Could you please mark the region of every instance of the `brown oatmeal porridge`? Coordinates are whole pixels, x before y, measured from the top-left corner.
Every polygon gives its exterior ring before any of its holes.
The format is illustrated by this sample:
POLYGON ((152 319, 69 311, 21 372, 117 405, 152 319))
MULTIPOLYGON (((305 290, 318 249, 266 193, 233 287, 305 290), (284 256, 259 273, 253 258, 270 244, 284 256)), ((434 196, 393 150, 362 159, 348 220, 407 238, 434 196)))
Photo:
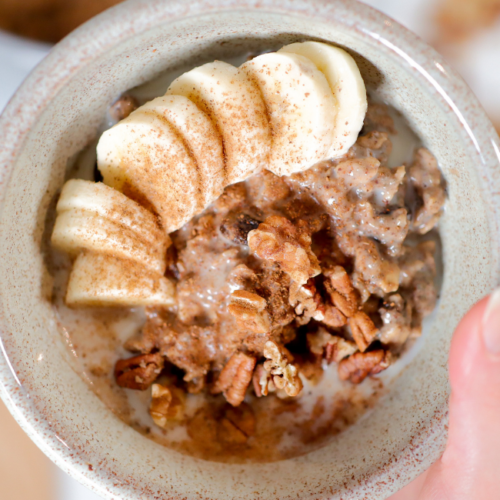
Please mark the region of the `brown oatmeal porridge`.
MULTIPOLYGON (((80 359, 82 370, 94 390, 119 417, 144 434, 169 447, 206 459, 237 462, 278 460, 301 454, 322 445, 354 422, 376 403, 385 390, 380 374, 407 353, 409 346, 421 335, 423 319, 433 311, 436 303, 436 227, 445 201, 445 186, 435 158, 423 147, 416 148, 410 165, 389 166, 389 159, 398 130, 388 106, 371 101, 362 130, 355 144, 340 158, 319 163, 303 172, 281 177, 264 170, 226 188, 216 201, 170 236, 166 276, 175 284, 176 297, 174 306, 105 310, 101 309, 71 310, 62 303, 67 283, 68 258, 54 251, 52 268, 56 277, 54 301, 71 349, 80 359)), ((110 112, 121 119, 139 105, 135 97, 127 97, 114 105, 110 112)))

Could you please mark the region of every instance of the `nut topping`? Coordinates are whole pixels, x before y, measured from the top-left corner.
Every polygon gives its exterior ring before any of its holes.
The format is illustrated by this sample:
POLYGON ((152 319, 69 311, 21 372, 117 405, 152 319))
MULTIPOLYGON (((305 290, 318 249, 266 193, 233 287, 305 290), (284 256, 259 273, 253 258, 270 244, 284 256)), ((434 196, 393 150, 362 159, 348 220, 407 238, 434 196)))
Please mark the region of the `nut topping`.
POLYGON ((309 349, 315 356, 324 356, 328 363, 335 362, 339 362, 346 357, 351 355, 358 350, 356 344, 352 342, 331 334, 325 328, 319 328, 317 332, 307 334, 307 341, 309 349))
POLYGON ((231 295, 228 310, 235 318, 238 324, 241 329, 249 330, 255 333, 265 333, 269 331, 271 327, 269 315, 265 309, 267 304, 266 300, 258 295, 244 290, 236 290, 231 295))
POLYGON ((321 272, 318 261, 311 249, 311 240, 307 223, 300 221, 296 225, 283 216, 270 216, 258 228, 250 232, 248 236, 248 241, 250 249, 254 254, 263 259, 279 263, 284 271, 289 274, 293 281, 300 285, 305 284, 308 280, 321 272))
POLYGON ((229 403, 234 406, 240 405, 243 401, 248 387, 251 381, 256 362, 256 358, 241 352, 233 354, 223 369, 214 385, 212 392, 214 394, 218 394, 222 392, 229 403))
POLYGON ((170 389, 164 385, 158 384, 152 384, 152 399, 149 411, 152 418, 156 425, 164 429, 169 421, 180 420, 184 417, 183 406, 183 401, 182 392, 177 388, 170 389))
POLYGON ((349 318, 348 323, 351 329, 352 335, 360 351, 364 352, 374 339, 377 333, 377 330, 373 322, 367 314, 359 310, 353 317, 349 318))
POLYGON ((145 390, 157 379, 163 368, 164 364, 162 356, 158 353, 141 355, 126 359, 119 360, 115 366, 115 376, 117 384, 121 387, 138 390, 145 390))
POLYGON ((228 444, 233 445, 243 444, 255 433, 256 421, 252 408, 247 403, 243 403, 236 408, 228 405, 220 422, 218 428, 218 436, 220 440, 228 444))
POLYGON ((272 376, 272 380, 276 389, 283 389, 288 396, 293 397, 297 396, 302 389, 303 385, 298 374, 298 368, 290 363, 292 356, 284 347, 278 346, 274 341, 269 341, 265 343, 264 352, 264 356, 268 359, 264 363, 263 368, 272 376))
POLYGON ((352 317, 358 309, 359 300, 358 295, 352 285, 350 278, 344 268, 340 266, 336 266, 332 269, 324 270, 324 275, 330 279, 325 281, 325 287, 330 296, 332 302, 342 314, 348 318, 352 317))
POLYGON ((341 380, 348 380, 355 384, 361 383, 366 377, 375 375, 386 369, 390 365, 391 357, 390 352, 381 349, 364 353, 358 352, 347 358, 340 361, 338 368, 339 376, 341 380))

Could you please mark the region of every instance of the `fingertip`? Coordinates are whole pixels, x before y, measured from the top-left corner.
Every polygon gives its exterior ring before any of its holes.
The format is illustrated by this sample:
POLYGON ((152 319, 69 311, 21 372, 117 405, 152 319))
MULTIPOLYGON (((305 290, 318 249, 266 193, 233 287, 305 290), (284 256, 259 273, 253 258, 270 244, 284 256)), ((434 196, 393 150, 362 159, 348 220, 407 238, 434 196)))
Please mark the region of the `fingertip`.
POLYGON ((481 330, 482 321, 489 301, 489 295, 474 305, 461 320, 454 333, 450 349, 449 360, 449 367, 450 381, 453 389, 459 389, 467 386, 469 381, 474 378, 473 374, 481 360, 487 355, 482 337, 481 330))

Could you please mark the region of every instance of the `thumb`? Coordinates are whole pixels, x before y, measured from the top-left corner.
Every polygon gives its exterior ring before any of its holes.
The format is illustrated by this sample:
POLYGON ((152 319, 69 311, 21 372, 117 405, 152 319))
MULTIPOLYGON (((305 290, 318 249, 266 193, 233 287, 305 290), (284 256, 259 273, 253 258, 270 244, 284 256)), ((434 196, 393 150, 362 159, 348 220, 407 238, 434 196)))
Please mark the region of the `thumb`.
POLYGON ((449 363, 450 381, 452 390, 450 402, 448 443, 442 458, 431 468, 424 484, 420 498, 427 500, 441 499, 452 500, 468 500, 473 499, 490 500, 499 499, 500 481, 500 289, 476 304, 460 323, 454 335, 451 346, 449 363))

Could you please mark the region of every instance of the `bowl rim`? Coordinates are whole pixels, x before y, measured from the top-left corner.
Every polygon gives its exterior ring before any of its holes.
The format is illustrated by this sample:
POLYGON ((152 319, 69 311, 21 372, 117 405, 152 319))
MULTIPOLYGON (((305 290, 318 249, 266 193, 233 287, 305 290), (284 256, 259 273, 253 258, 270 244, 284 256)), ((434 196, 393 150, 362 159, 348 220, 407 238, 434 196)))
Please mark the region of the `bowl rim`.
MULTIPOLYGON (((191 2, 180 0, 129 0, 108 10, 88 21, 56 45, 45 58, 29 75, 9 102, 0 117, 0 136, 4 138, 0 156, 0 211, 3 205, 7 188, 18 155, 29 132, 51 100, 79 70, 86 63, 99 57, 124 40, 141 34, 161 24, 174 23, 183 18, 237 9, 305 16, 312 19, 338 19, 340 12, 352 19, 347 26, 368 40, 383 45, 412 68, 417 79, 433 91, 456 117, 471 156, 476 158, 482 170, 483 182, 500 189, 500 140, 479 102, 462 79, 443 59, 437 52, 400 24, 373 8, 354 0, 195 0, 191 2)), ((97 476, 84 468, 74 452, 61 445, 60 439, 50 429, 50 425, 33 405, 27 403, 14 367, 9 361, 8 350, 2 338, 9 329, 2 305, 0 305, 0 396, 16 420, 43 452, 60 467, 83 484, 106 498, 115 498, 121 489, 118 484, 113 491, 97 476)), ((419 431, 398 461, 413 464, 412 476, 416 477, 438 458, 445 445, 448 410, 445 404, 436 411, 428 426, 419 431), (432 456, 419 453, 430 442, 434 443, 432 456)), ((400 466, 394 462, 375 473, 363 484, 366 492, 366 486, 378 484, 393 470, 400 466)), ((491 198, 490 202, 496 215, 497 233, 500 222, 500 199, 491 198)))

